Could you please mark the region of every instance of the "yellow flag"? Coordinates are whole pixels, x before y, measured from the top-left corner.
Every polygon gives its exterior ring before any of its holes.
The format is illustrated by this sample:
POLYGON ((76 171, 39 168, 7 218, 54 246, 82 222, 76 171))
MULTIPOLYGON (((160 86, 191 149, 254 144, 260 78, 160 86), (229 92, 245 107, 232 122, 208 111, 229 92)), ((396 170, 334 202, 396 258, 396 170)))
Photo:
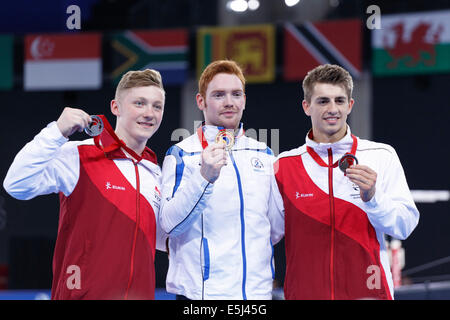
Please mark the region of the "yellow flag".
POLYGON ((197 76, 199 77, 201 73, 207 65, 213 61, 223 59, 235 60, 243 69, 247 83, 261 83, 274 81, 275 77, 275 27, 272 25, 248 25, 250 26, 230 27, 209 27, 199 28, 197 34, 197 76))

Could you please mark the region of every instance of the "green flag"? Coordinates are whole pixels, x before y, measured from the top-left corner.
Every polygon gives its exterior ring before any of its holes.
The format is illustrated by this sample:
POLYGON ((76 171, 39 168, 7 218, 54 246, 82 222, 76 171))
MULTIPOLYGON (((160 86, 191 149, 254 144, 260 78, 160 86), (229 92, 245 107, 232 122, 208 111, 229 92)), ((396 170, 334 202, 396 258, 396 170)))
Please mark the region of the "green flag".
POLYGON ((164 85, 175 85, 184 83, 187 80, 189 63, 188 58, 188 32, 184 29, 173 29, 169 30, 144 30, 136 31, 130 30, 123 32, 114 34, 112 38, 111 45, 113 53, 112 57, 113 70, 110 76, 116 86, 124 73, 130 70, 142 70, 146 68, 152 68, 158 70, 161 74, 164 85))
POLYGON ((12 89, 13 85, 13 35, 0 35, 0 90, 8 90, 12 89))

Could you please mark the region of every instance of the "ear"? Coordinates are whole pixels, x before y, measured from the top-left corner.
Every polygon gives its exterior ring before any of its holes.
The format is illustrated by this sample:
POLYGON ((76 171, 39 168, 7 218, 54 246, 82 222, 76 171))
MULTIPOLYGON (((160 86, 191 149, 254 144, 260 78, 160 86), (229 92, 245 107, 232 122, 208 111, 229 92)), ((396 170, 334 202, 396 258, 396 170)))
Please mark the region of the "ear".
POLYGON ((302 101, 302 106, 304 111, 307 116, 308 116, 312 115, 310 113, 310 104, 305 100, 302 101))
POLYGON ((203 111, 205 108, 205 101, 203 97, 200 93, 197 93, 196 98, 197 105, 200 110, 203 111))
POLYGON ((120 116, 119 107, 119 106, 117 102, 117 100, 113 99, 115 100, 111 100, 110 107, 112 114, 116 116, 120 116))
POLYGON ((349 105, 347 115, 351 113, 354 103, 355 102, 353 98, 351 100, 350 98, 349 105))

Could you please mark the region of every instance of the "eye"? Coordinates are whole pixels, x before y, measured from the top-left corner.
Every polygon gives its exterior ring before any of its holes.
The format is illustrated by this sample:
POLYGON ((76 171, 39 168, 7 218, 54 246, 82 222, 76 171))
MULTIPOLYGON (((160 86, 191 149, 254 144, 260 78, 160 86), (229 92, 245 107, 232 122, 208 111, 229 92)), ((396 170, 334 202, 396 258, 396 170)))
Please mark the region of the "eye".
POLYGON ((324 105, 328 103, 329 101, 329 99, 325 98, 321 98, 317 100, 317 103, 321 105, 324 105))
POLYGON ((158 110, 162 110, 163 108, 163 106, 159 104, 157 104, 153 105, 154 108, 158 110))
POLYGON ((337 104, 345 104, 346 102, 346 98, 342 97, 341 98, 337 98, 336 101, 337 104))
POLYGON ((233 97, 234 97, 238 98, 243 97, 244 93, 241 91, 234 91, 233 93, 233 97))
POLYGON ((145 105, 144 101, 140 100, 136 101, 134 103, 137 107, 141 107, 145 105))
POLYGON ((221 91, 215 91, 217 92, 213 92, 212 95, 214 98, 220 98, 224 97, 225 93, 221 91))

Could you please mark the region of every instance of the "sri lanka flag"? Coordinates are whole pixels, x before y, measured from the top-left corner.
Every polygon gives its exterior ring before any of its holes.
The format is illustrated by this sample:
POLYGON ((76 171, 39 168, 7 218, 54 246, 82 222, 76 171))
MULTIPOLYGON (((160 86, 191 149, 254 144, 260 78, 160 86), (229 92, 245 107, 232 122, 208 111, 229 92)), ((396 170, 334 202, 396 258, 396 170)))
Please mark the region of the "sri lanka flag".
POLYGON ((274 81, 275 77, 275 27, 272 25, 251 25, 235 27, 203 27, 198 29, 197 34, 197 77, 199 77, 208 64, 216 60, 223 59, 228 59, 236 61, 243 69, 246 79, 248 83, 265 83, 274 81))

